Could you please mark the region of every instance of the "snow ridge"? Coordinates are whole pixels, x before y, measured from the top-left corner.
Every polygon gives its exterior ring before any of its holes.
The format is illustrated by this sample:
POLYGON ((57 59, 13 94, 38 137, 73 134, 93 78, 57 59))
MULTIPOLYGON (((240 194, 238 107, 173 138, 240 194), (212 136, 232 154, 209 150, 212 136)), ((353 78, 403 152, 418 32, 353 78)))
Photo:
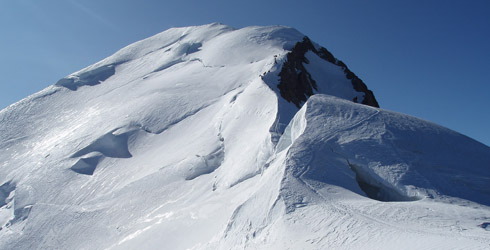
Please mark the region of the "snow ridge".
POLYGON ((382 249, 451 248, 484 249, 490 244, 487 228, 490 219, 490 149, 476 141, 437 125, 409 116, 373 107, 374 96, 347 67, 327 51, 310 41, 314 49, 305 50, 295 67, 303 69, 311 83, 315 83, 314 91, 297 102, 283 98, 282 75, 284 65, 291 64, 291 52, 305 41, 305 36, 293 28, 278 26, 234 28, 215 23, 207 25, 171 29, 123 48, 110 57, 63 78, 55 84, 0 111, 0 249, 357 249, 361 248, 382 249))

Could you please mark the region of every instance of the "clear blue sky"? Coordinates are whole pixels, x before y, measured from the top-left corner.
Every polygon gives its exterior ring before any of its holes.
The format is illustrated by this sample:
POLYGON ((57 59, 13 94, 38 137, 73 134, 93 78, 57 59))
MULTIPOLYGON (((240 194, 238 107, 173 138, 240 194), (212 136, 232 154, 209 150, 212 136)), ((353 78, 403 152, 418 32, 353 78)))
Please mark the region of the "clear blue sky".
POLYGON ((345 62, 372 90, 383 108, 405 113, 438 123, 490 145, 490 26, 490 1, 415 0, 409 1, 348 0, 322 1, 223 1, 91 0, 0 0, 0 109, 42 89, 63 77, 110 55, 122 47, 172 27, 204 24, 214 22, 219 22, 238 28, 251 25, 271 25, 280 24, 294 27, 328 49, 337 57, 345 62))

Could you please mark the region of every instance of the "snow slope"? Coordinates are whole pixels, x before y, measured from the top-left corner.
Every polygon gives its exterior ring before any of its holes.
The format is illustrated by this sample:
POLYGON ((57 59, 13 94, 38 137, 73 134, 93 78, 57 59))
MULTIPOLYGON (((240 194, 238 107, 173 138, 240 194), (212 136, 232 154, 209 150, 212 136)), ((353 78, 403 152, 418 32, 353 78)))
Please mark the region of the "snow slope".
POLYGON ((420 119, 352 102, 365 98, 364 93, 356 91, 342 66, 325 60, 311 51, 305 53, 304 68, 317 84, 314 95, 299 109, 279 95, 280 72, 288 54, 305 36, 292 28, 277 26, 236 29, 219 24, 174 28, 123 48, 112 56, 62 79, 55 84, 0 111, 0 249, 367 249, 486 249, 490 244, 490 233, 485 228, 490 219, 490 148, 455 132, 420 119))

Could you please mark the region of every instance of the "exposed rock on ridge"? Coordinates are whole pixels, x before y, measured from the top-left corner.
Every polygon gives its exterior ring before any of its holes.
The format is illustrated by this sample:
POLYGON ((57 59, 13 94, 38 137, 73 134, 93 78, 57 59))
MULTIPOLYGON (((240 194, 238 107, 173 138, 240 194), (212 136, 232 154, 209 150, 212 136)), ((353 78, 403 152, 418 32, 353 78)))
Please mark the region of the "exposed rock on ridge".
MULTIPOLYGON (((305 56, 306 52, 311 51, 323 59, 342 68, 345 74, 347 79, 351 80, 353 88, 358 92, 364 93, 364 97, 361 103, 367 105, 375 107, 380 107, 372 91, 368 89, 364 82, 351 71, 348 68, 343 62, 335 58, 328 50, 323 47, 316 49, 310 39, 306 35, 301 42, 296 43, 291 52, 287 54, 287 59, 284 63, 281 72, 279 73, 280 79, 278 86, 281 96, 289 102, 293 103, 299 108, 307 100, 309 96, 313 95, 314 91, 318 91, 317 83, 311 76, 303 64, 304 63, 308 64, 309 62, 305 56)), ((359 101, 355 99, 352 101, 356 102, 359 101)))

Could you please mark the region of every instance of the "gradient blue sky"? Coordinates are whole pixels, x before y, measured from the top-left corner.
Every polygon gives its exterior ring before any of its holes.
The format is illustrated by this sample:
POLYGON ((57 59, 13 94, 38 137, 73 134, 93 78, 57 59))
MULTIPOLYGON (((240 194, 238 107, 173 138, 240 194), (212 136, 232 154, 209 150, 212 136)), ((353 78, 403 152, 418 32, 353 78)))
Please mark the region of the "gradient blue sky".
POLYGON ((253 25, 271 25, 280 24, 294 27, 329 50, 338 58, 343 61, 373 90, 382 108, 409 114, 438 123, 490 145, 490 77, 490 1, 413 0, 409 1, 350 0, 320 1, 218 1, 96 0, 0 0, 0 109, 44 88, 71 73, 105 58, 124 46, 172 27, 195 25, 219 22, 238 28, 253 25))

